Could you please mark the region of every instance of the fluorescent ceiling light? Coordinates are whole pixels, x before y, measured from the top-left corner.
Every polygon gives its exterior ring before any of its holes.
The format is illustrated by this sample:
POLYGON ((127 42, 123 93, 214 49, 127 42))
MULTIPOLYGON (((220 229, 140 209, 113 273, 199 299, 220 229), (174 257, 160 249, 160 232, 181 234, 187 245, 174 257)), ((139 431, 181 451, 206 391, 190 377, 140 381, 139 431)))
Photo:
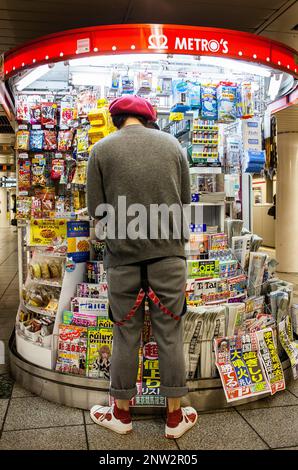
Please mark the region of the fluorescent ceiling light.
POLYGON ((270 82, 268 91, 268 95, 273 102, 275 98, 276 98, 279 92, 282 79, 282 74, 275 74, 270 78, 270 82))
POLYGON ((262 66, 255 65, 242 61, 213 57, 201 56, 199 64, 200 63, 208 65, 212 65, 222 67, 232 71, 242 72, 243 74, 248 73, 264 77, 270 77, 271 73, 271 70, 262 66))
POLYGON ((123 64, 127 65, 132 64, 138 62, 153 62, 158 63, 159 61, 163 61, 177 63, 193 63, 197 59, 193 56, 180 55, 174 55, 169 57, 167 54, 157 53, 155 54, 129 54, 107 55, 98 56, 86 58, 78 59, 74 59, 69 61, 70 66, 111 66, 119 64, 123 64))
POLYGON ((100 74, 92 73, 72 73, 72 84, 76 86, 84 85, 97 86, 101 86, 102 84, 102 78, 100 74))
POLYGON ((18 91, 21 91, 40 78, 48 72, 49 72, 49 68, 48 65, 43 65, 38 67, 31 71, 17 82, 16 86, 18 91))

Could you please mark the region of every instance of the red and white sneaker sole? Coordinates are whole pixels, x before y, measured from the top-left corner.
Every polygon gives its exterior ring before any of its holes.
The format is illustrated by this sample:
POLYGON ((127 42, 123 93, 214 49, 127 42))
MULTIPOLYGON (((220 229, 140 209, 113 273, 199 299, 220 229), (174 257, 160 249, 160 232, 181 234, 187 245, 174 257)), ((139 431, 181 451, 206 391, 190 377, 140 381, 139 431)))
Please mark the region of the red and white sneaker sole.
POLYGON ((166 425, 166 430, 165 437, 168 439, 177 439, 181 437, 187 432, 194 427, 198 420, 198 415, 196 415, 195 421, 191 423, 190 422, 188 427, 183 429, 180 433, 175 434, 171 434, 171 428, 168 428, 166 425))
POLYGON ((114 424, 113 422, 106 420, 101 421, 96 418, 93 413, 97 411, 97 409, 96 408, 93 412, 93 407, 90 411, 90 416, 93 422, 98 425, 107 429, 109 429, 116 433, 124 435, 132 432, 132 423, 128 424, 119 423, 117 422, 114 424))

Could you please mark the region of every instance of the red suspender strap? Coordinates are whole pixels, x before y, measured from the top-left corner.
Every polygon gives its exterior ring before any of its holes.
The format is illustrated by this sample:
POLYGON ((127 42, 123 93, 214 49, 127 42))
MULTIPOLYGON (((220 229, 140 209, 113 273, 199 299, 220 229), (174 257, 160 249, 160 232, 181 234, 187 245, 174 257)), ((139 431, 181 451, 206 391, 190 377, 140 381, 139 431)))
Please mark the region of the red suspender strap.
POLYGON ((174 319, 178 321, 180 320, 180 316, 178 316, 174 314, 162 304, 160 300, 151 288, 150 286, 147 293, 147 295, 154 304, 164 313, 174 319))
POLYGON ((123 320, 119 322, 115 322, 114 325, 121 326, 126 322, 132 318, 135 314, 137 310, 140 306, 141 305, 146 294, 145 293, 143 289, 140 289, 135 303, 131 310, 128 313, 123 320))

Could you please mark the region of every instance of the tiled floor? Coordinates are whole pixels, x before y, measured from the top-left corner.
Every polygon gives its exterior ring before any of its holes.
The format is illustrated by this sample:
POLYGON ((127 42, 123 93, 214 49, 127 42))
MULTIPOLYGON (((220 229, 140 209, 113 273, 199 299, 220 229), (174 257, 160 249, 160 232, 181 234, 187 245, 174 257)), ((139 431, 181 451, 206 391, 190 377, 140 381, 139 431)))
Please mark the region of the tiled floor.
MULTIPOLYGON (((161 418, 150 419, 141 417, 134 422, 134 433, 124 436, 115 435, 93 424, 87 412, 58 405, 40 398, 21 388, 10 379, 7 364, 0 365, 0 450, 9 449, 36 449, 83 450, 138 449, 142 450, 155 449, 161 450, 186 449, 200 450, 219 449, 298 449, 298 381, 289 385, 288 390, 272 398, 268 398, 227 411, 202 413, 196 426, 187 434, 176 441, 168 441, 163 437, 164 423, 161 418)), ((16 234, 10 229, 0 229, 0 340, 7 342, 14 325, 18 301, 16 234)), ((280 275, 295 284, 294 288, 298 298, 298 275, 280 275)))

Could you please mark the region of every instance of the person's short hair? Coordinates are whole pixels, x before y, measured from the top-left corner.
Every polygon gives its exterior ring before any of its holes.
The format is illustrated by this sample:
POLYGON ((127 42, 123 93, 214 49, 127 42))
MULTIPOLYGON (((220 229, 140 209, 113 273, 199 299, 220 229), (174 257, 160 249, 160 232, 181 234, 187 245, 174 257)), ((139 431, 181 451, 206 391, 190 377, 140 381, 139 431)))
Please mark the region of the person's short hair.
POLYGON ((153 129, 160 130, 160 128, 158 124, 154 121, 148 121, 147 126, 145 127, 153 129))
POLYGON ((128 118, 132 117, 138 119, 143 126, 147 127, 148 121, 143 116, 130 114, 118 114, 120 115, 116 115, 112 116, 112 120, 114 125, 117 129, 121 129, 125 123, 128 118))

